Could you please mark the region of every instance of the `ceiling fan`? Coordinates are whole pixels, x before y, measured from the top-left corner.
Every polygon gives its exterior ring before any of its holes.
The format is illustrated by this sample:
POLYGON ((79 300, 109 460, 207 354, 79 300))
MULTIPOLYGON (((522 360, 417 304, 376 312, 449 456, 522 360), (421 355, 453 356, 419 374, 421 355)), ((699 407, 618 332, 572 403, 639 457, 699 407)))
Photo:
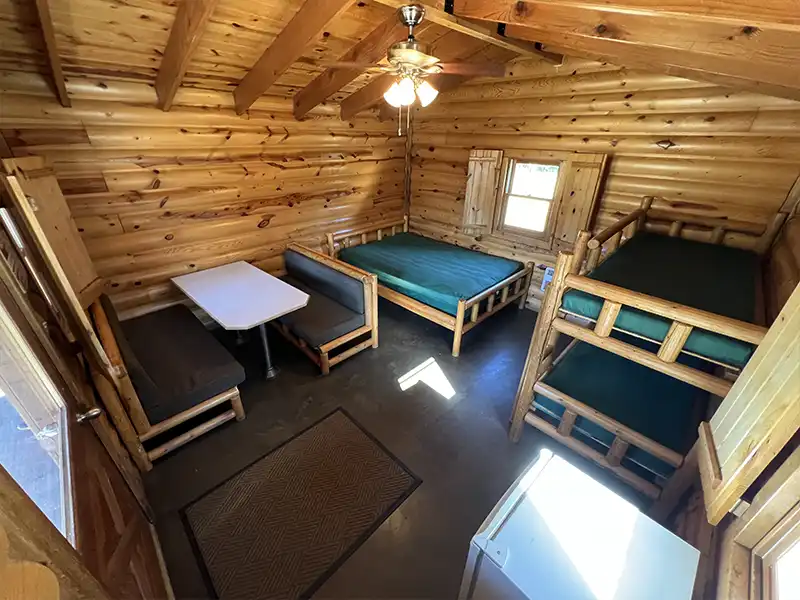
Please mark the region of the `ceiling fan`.
POLYGON ((424 6, 416 4, 401 6, 398 10, 398 17, 401 23, 408 27, 408 38, 391 45, 387 51, 387 65, 379 65, 348 62, 335 62, 326 64, 332 68, 387 72, 395 75, 397 79, 384 94, 384 99, 394 107, 409 107, 418 99, 422 107, 428 106, 438 96, 438 92, 425 78, 439 73, 467 76, 503 76, 506 67, 498 63, 480 63, 458 62, 444 63, 430 53, 428 46, 417 40, 414 35, 414 28, 422 22, 425 14, 424 6))

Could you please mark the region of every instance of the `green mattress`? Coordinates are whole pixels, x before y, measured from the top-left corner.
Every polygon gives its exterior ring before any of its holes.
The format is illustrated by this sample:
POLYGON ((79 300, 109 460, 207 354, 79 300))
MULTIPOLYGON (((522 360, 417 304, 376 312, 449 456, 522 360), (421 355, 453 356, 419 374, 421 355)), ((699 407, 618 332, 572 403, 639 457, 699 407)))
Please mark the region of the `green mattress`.
POLYGON ((389 288, 451 315, 456 315, 459 299, 466 299, 478 294, 524 268, 520 262, 490 255, 409 233, 402 233, 382 240, 344 249, 339 254, 339 259, 377 275, 380 283, 389 288))
MULTIPOLYGON (((697 437, 697 429, 708 402, 709 394, 690 385, 612 353, 579 341, 544 378, 545 383, 662 445, 683 455, 687 454, 697 437)), ((622 461, 623 465, 650 481, 659 482, 674 471, 673 467, 638 447, 630 446, 622 461)), ((576 420, 572 436, 605 454, 613 442, 614 434, 596 423, 579 416, 576 420)), ((534 394, 535 411, 554 424, 564 412, 563 406, 539 394, 534 394)), ((641 347, 655 348, 653 344, 615 333, 614 336, 641 347)), ((702 361, 687 357, 680 359, 696 367, 702 361)))
MULTIPOLYGON (((667 300, 751 323, 755 315, 757 279, 760 259, 755 253, 729 247, 640 232, 590 273, 587 277, 667 300)), ((708 331, 694 329, 684 346, 687 351, 730 366, 743 367, 754 351, 753 345, 708 331)), ((654 340, 662 341, 672 323, 668 320, 624 305, 614 325, 619 329, 654 340)), ((603 299, 578 290, 571 290, 564 294, 562 306, 566 311, 595 320, 601 311, 603 299)))

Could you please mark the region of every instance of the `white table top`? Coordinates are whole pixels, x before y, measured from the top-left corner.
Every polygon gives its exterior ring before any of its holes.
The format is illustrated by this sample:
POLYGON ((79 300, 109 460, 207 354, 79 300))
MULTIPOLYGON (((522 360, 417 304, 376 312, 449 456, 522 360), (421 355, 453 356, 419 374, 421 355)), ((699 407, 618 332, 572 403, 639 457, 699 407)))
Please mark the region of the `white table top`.
POLYGON ((206 312, 226 330, 247 330, 306 306, 309 296, 305 293, 252 265, 243 261, 232 263, 172 278, 173 282, 191 299, 206 312))
MULTIPOLYGON (((482 548, 508 579, 530 600, 690 600, 700 552, 642 513, 634 506, 563 459, 544 449, 539 458, 507 493, 473 539, 473 543, 482 548)), ((473 600, 491 597, 478 584, 473 600)))

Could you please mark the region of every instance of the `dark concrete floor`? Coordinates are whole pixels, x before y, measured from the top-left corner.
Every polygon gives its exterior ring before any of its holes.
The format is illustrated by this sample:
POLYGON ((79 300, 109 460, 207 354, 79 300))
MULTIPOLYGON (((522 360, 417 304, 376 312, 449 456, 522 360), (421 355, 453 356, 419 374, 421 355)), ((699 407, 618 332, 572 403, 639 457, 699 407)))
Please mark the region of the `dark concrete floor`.
MULTIPOLYGON (((328 377, 321 377, 308 359, 275 335, 271 335, 273 355, 281 371, 277 381, 262 382, 261 350, 254 335, 248 344, 231 348, 247 369, 248 379, 241 388, 247 420, 230 423, 160 460, 147 478, 148 494, 158 516, 157 524, 176 595, 181 599, 209 597, 178 514, 179 509, 337 407, 343 407, 423 481, 417 489, 318 591, 314 598, 387 598, 452 599, 457 596, 469 541, 490 510, 543 445, 548 445, 638 505, 641 501, 631 491, 608 474, 528 426, 519 445, 508 442, 507 424, 535 319, 536 313, 509 308, 466 335, 460 359, 450 357, 451 333, 381 299, 380 310, 380 349, 365 351, 334 368, 328 377), (430 357, 434 357, 457 392, 449 401, 422 383, 401 392, 397 379, 430 357)), ((233 340, 223 333, 223 342, 233 345, 233 340)))

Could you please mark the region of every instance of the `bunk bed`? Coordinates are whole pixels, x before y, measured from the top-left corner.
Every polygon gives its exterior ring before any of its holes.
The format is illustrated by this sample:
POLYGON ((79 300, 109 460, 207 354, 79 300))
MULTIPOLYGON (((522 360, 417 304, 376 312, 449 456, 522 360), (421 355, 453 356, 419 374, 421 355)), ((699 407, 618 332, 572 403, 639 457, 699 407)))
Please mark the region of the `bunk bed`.
POLYGON ((673 472, 681 466, 698 437, 698 428, 711 395, 723 397, 768 330, 763 326, 760 264, 787 215, 779 212, 763 233, 748 224, 736 230, 737 224, 705 218, 699 227, 685 227, 685 221, 664 222, 663 212, 651 211, 652 198, 644 198, 641 207, 594 236, 580 231, 573 252, 560 253, 537 320, 512 413, 510 438, 518 440, 525 422, 604 467, 647 496, 657 498, 673 472), (558 340, 561 333, 572 339, 567 345, 558 340))
POLYGON ((408 217, 404 216, 401 220, 390 221, 361 229, 327 234, 328 253, 332 256, 378 276, 378 295, 453 332, 452 355, 458 357, 463 335, 507 305, 518 301, 520 309, 524 307, 531 279, 533 265, 475 251, 408 232, 408 217))

